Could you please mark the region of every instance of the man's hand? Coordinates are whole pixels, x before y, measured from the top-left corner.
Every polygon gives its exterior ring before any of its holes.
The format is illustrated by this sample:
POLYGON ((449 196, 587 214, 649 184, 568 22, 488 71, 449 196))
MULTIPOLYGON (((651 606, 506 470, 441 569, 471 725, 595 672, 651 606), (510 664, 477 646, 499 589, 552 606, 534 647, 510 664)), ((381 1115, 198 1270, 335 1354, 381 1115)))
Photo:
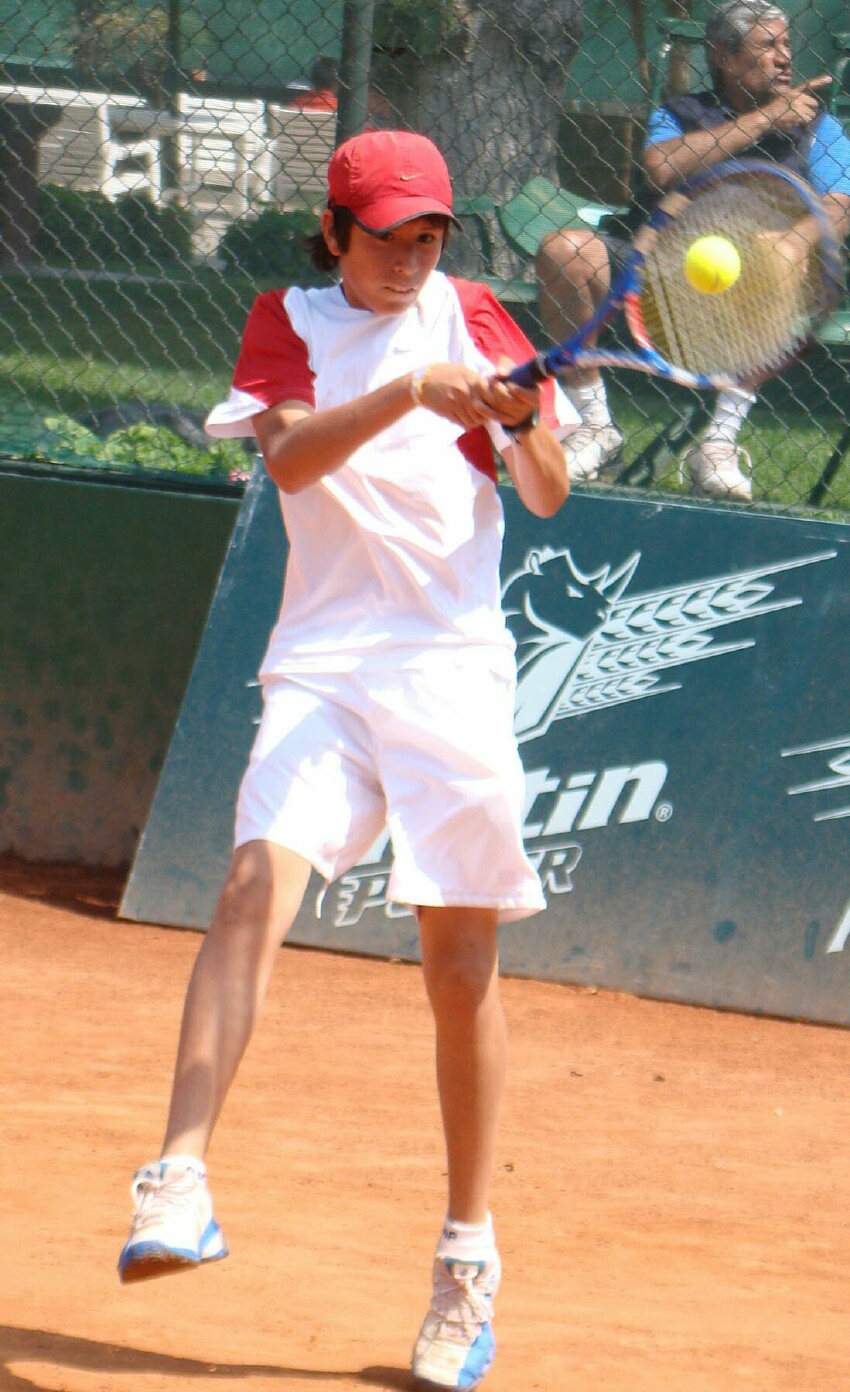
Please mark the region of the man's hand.
POLYGON ((785 131, 810 125, 823 108, 815 93, 833 80, 829 74, 824 74, 781 92, 766 103, 737 114, 722 126, 696 130, 646 146, 643 156, 644 171, 650 183, 661 192, 667 192, 700 170, 730 158, 741 158, 771 130, 785 131))
POLYGON ((821 88, 830 84, 833 79, 829 74, 823 74, 778 94, 761 108, 762 112, 770 121, 773 128, 782 131, 788 131, 800 126, 807 127, 824 108, 815 93, 821 88))

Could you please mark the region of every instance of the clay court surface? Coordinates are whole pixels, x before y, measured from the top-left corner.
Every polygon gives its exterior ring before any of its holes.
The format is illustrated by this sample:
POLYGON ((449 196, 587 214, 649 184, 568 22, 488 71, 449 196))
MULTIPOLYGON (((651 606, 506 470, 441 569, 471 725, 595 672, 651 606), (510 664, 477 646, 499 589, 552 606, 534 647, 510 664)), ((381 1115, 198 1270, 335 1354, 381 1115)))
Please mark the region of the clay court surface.
MULTIPOLYGON (((89 871, 34 870, 0 857, 0 937, 2 1028, 0 1171, 0 1389, 4 1392, 178 1392, 352 1392, 356 1389, 414 1389, 406 1362, 428 1295, 430 1261, 443 1205, 441 1144, 431 1074, 431 1026, 417 967, 285 948, 266 1012, 223 1116, 209 1159, 219 1219, 232 1249, 228 1260, 195 1273, 122 1289, 114 1269, 130 1216, 130 1172, 158 1150, 181 1002, 199 936, 117 920, 122 879, 89 871)), ((850 1032, 509 979, 503 989, 512 1033, 512 1079, 494 1202, 506 1274, 498 1306, 499 1357, 484 1386, 490 1392, 845 1392, 850 1385, 850 1228, 847 1159, 850 1113, 850 1032)))

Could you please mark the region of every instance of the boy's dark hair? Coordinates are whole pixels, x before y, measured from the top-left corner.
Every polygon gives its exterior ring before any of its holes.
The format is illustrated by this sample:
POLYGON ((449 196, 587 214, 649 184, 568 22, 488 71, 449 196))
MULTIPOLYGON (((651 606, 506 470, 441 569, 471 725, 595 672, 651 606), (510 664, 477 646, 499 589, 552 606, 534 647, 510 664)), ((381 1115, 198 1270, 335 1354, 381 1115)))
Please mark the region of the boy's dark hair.
MULTIPOLYGON (((312 265, 319 271, 332 274, 336 269, 339 258, 332 253, 328 247, 321 230, 304 239, 304 246, 310 256, 312 265)), ((334 234, 341 251, 347 251, 350 241, 351 229, 358 221, 350 209, 343 207, 332 208, 334 234)), ((443 224, 443 247, 447 243, 451 229, 450 221, 441 215, 434 215, 434 219, 443 224)))
MULTIPOLYGON (((339 259, 330 250, 320 229, 305 239, 305 247, 310 256, 311 262, 315 269, 327 273, 334 273, 339 259)), ((355 222, 354 216, 349 209, 343 207, 333 208, 334 235, 341 249, 346 252, 350 241, 351 229, 355 222)))

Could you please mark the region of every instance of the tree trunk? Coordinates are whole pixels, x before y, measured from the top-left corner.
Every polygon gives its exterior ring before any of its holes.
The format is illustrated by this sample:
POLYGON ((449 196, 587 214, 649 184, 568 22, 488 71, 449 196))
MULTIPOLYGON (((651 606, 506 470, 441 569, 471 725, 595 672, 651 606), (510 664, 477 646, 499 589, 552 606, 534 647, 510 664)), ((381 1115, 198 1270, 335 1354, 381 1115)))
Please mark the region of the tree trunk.
MULTIPOLYGON (((496 204, 506 201, 532 176, 542 174, 558 183, 557 153, 565 77, 581 35, 583 0, 520 0, 488 0, 487 5, 472 5, 468 12, 468 41, 464 55, 448 54, 402 77, 387 93, 403 124, 428 134, 441 147, 450 169, 457 195, 488 195, 496 204)), ((518 275, 522 264, 506 247, 494 228, 495 271, 502 275, 518 275)), ((475 236, 466 236, 452 247, 453 262, 468 273, 475 272, 475 236)))

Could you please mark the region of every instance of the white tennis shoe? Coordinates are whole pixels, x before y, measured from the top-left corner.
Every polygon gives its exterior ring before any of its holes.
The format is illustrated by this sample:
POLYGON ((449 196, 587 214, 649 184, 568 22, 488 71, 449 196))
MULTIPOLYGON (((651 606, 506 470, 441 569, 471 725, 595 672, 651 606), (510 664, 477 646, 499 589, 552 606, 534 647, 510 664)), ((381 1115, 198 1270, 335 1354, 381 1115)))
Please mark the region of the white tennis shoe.
POLYGON ((622 444, 622 435, 612 422, 601 426, 586 422, 564 438, 563 444, 570 480, 574 482, 583 482, 596 479, 605 466, 613 463, 619 454, 622 444))
POLYGON ((441 1388, 466 1390, 477 1387, 494 1362, 496 1346, 492 1325, 494 1301, 502 1271, 497 1257, 489 1262, 466 1262, 455 1259, 436 1259, 434 1264, 432 1302, 413 1350, 412 1369, 414 1376, 441 1388))
POLYGON ((693 492, 697 495, 718 499, 752 501, 752 486, 749 472, 745 473, 742 466, 751 471, 750 457, 743 448, 724 440, 704 441, 686 451, 683 461, 690 475, 693 492))
POLYGON ((120 1255, 118 1266, 121 1281, 125 1284, 196 1267, 203 1262, 221 1259, 229 1254, 223 1235, 213 1216, 211 1198, 206 1181, 206 1172, 202 1166, 183 1166, 159 1161, 136 1171, 131 1188, 135 1208, 130 1235, 120 1255))

